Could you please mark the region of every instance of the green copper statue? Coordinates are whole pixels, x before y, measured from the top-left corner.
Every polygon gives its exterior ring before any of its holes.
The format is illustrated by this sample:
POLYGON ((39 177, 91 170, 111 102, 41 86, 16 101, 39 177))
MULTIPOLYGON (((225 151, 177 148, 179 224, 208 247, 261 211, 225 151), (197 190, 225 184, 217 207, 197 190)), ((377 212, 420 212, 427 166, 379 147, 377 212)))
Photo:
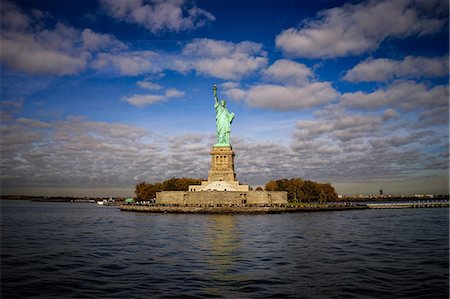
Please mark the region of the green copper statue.
POLYGON ((230 142, 231 124, 235 116, 235 114, 228 111, 226 107, 226 102, 223 98, 219 103, 217 95, 217 88, 215 83, 213 89, 214 93, 214 97, 215 101, 214 107, 216 112, 216 120, 217 140, 217 144, 214 146, 230 146, 230 142))

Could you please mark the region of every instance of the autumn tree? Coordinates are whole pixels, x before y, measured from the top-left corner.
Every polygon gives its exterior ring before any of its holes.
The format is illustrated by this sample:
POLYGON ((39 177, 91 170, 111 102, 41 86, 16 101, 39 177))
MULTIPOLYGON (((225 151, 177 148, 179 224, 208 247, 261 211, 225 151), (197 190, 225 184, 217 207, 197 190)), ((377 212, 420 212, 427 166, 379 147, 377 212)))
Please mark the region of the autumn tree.
POLYGON ((268 191, 287 191, 288 201, 292 202, 296 202, 325 201, 333 201, 337 200, 337 194, 332 186, 328 183, 324 184, 298 178, 294 178, 290 179, 286 179, 274 180, 268 182, 264 188, 268 191))
POLYGON ((159 182, 153 184, 142 182, 136 185, 135 190, 136 195, 138 200, 144 200, 151 199, 156 197, 156 192, 165 191, 188 191, 189 185, 198 185, 202 183, 202 179, 190 178, 171 178, 161 183, 159 182))
POLYGON ((142 183, 137 184, 135 189, 136 197, 137 195, 137 200, 144 200, 151 199, 156 197, 156 192, 162 191, 163 187, 161 183, 150 184, 145 182, 140 182, 142 183))

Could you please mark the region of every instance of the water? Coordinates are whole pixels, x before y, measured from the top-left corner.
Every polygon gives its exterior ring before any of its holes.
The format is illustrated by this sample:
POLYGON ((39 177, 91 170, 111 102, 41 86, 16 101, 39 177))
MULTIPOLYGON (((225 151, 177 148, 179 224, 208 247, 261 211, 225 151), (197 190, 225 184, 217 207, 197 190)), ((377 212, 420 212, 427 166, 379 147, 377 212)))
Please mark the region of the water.
POLYGON ((38 203, 22 201, 1 201, 1 298, 50 298, 177 298, 181 297, 278 298, 449 298, 449 209, 370 210, 266 215, 215 215, 143 214, 119 211, 116 207, 99 207, 93 204, 71 203, 38 203))

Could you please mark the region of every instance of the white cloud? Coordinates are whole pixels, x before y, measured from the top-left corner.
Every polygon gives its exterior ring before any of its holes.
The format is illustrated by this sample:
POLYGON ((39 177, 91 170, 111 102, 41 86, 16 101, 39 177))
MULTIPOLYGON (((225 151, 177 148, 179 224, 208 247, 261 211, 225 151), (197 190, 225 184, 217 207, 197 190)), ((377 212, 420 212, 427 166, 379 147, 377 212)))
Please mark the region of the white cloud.
POLYGON ((159 102, 168 100, 167 99, 167 98, 161 95, 151 95, 139 94, 135 94, 135 95, 124 97, 123 100, 134 106, 142 107, 153 104, 159 102))
POLYGON ((212 14, 205 10, 195 6, 191 6, 189 2, 184 0, 179 0, 161 1, 155 0, 145 3, 139 0, 126 1, 118 0, 102 0, 101 4, 108 14, 119 20, 137 24, 145 28, 154 33, 165 31, 170 31, 177 32, 189 30, 204 26, 215 20, 215 18, 212 14))
POLYGON ((282 50, 285 54, 296 57, 308 57, 312 58, 335 57, 360 54, 378 47, 381 42, 388 38, 400 38, 414 34, 425 35, 442 30, 446 19, 441 19, 431 10, 426 10, 424 5, 418 1, 411 0, 397 1, 378 1, 370 0, 355 5, 350 4, 322 11, 318 15, 319 19, 306 21, 298 28, 290 28, 283 31, 276 37, 276 46, 282 50))
MULTIPOLYGON (((68 75, 77 74, 85 69, 90 55, 88 52, 82 51, 76 53, 63 48, 67 46, 67 39, 61 40, 59 45, 57 39, 53 40, 48 39, 43 36, 33 36, 28 34, 3 32, 0 41, 0 58, 8 67, 33 74, 68 75), (57 45, 54 49, 51 47, 57 45), (42 40, 39 39, 44 37, 42 40)), ((57 27, 54 32, 62 29, 57 27)), ((54 35, 58 36, 58 32, 54 35)))
POLYGON ((107 49, 111 51, 124 50, 128 48, 125 44, 119 41, 113 36, 109 34, 101 34, 93 32, 91 29, 86 28, 82 31, 81 36, 83 43, 83 47, 88 50, 92 50, 107 49))
POLYGON ((346 73, 343 79, 352 82, 372 81, 381 82, 391 80, 397 78, 411 78, 434 77, 447 76, 449 67, 448 56, 446 56, 435 58, 421 57, 407 56, 401 61, 383 58, 377 59, 370 58, 360 63, 346 73))
POLYGON ((426 126, 416 127, 411 125, 414 121, 406 114, 399 114, 393 110, 387 110, 382 114, 352 113, 337 105, 332 105, 316 112, 315 119, 299 121, 293 135, 292 148, 304 162, 305 171, 307 176, 321 178, 335 182, 350 181, 354 182, 361 181, 391 180, 401 177, 406 178, 447 169, 448 157, 440 155, 447 150, 443 147, 447 142, 442 131, 430 124, 426 126), (398 118, 395 123, 387 121, 393 117, 398 118), (428 163, 430 159, 437 162, 432 165, 428 163))
POLYGON ((185 92, 178 90, 174 88, 170 88, 165 91, 165 96, 169 98, 176 98, 181 97, 185 95, 185 92))
POLYGON ((234 100, 238 101, 243 100, 251 107, 286 111, 302 109, 306 109, 330 103, 338 97, 338 92, 327 82, 314 82, 303 86, 266 84, 259 84, 251 86, 248 90, 237 88, 228 89, 224 91, 227 96, 234 100))
POLYGON ((79 30, 59 22, 51 29, 46 29, 40 20, 45 13, 34 10, 32 16, 27 15, 20 10, 16 5, 3 1, 2 6, 2 28, 0 40, 0 60, 9 68, 33 74, 58 75, 72 75, 77 74, 85 70, 92 58, 93 51, 103 48, 108 48, 109 50, 120 49, 126 49, 125 45, 110 35, 96 33, 89 29, 86 29, 82 32, 79 30))
POLYGON ((192 134, 170 138, 157 135, 141 128, 124 124, 90 121, 82 117, 70 117, 65 119, 54 121, 42 126, 42 121, 35 119, 21 119, 12 124, 1 127, 2 134, 0 152, 3 171, 0 175, 2 186, 15 186, 24 187, 41 186, 58 187, 62 186, 104 187, 108 186, 133 188, 135 184, 144 180, 148 182, 162 181, 173 176, 206 177, 208 168, 208 136, 192 134))
MULTIPOLYGON (((16 5, 6 2, 1 11, 10 24, 3 24, 0 42, 0 59, 9 68, 33 74, 60 75, 71 75, 78 74, 89 68, 102 72, 117 73, 121 75, 130 76, 145 74, 155 74, 165 70, 173 70, 184 73, 193 70, 200 74, 225 79, 238 79, 256 72, 267 64, 267 53, 263 51, 261 44, 246 41, 237 43, 207 39, 197 39, 184 46, 180 53, 170 54, 143 50, 139 51, 129 50, 128 46, 109 34, 97 33, 86 27, 83 31, 58 22, 53 29, 46 28, 45 23, 39 23, 40 14, 36 13, 32 17, 23 13, 16 5)), ((160 8, 176 7, 180 8, 189 5, 180 1, 165 2, 157 1, 145 5, 138 1, 105 1, 105 5, 110 5, 115 8, 115 15, 120 16, 155 9, 156 16, 161 13, 160 8)), ((201 9, 193 7, 187 10, 185 19, 194 18, 196 26, 202 22, 195 17, 203 14, 201 9)), ((168 29, 169 24, 164 23, 158 30, 168 29)), ((150 83, 143 84, 144 88, 150 88, 150 83)), ((168 10, 169 14, 175 13, 168 10)))
POLYGON ((15 121, 19 124, 21 124, 29 126, 35 128, 49 128, 51 127, 49 123, 27 118, 19 118, 15 121))
POLYGON ((330 103, 338 97, 339 93, 333 88, 329 82, 313 81, 314 75, 311 69, 304 65, 290 60, 282 59, 274 63, 262 72, 264 81, 271 81, 275 84, 258 83, 248 88, 241 88, 238 83, 228 82, 221 86, 225 88, 224 93, 232 99, 237 101, 244 100, 248 106, 253 107, 285 111, 301 109, 305 109, 330 103))
MULTIPOLYGON (((209 150, 214 141, 213 134, 187 134, 175 136, 162 136, 135 126, 118 123, 90 121, 82 117, 69 117, 61 120, 43 122, 38 119, 20 118, 2 126, 0 144, 2 171, 0 177, 4 186, 32 187, 37 186, 63 186, 104 187, 108 186, 133 188, 136 183, 143 181, 152 182, 161 181, 168 178, 185 176, 206 178, 209 167, 209 150)), ((235 165, 239 180, 244 183, 263 184, 272 179, 296 177, 335 183, 347 182, 407 179, 443 170, 448 170, 448 143, 445 134, 431 126, 424 128, 416 128, 412 126, 394 126, 389 122, 385 122, 382 115, 353 114, 335 104, 317 111, 314 119, 299 121, 294 129, 292 142, 288 144, 274 140, 256 140, 242 136, 233 135, 232 142, 236 154, 235 165)), ((402 121, 409 122, 402 114, 398 114, 402 121)))
POLYGON ((236 101, 244 100, 246 99, 248 95, 248 92, 249 91, 238 88, 229 88, 231 89, 226 89, 224 92, 228 97, 236 101))
POLYGON ((384 121, 388 121, 393 119, 397 119, 398 117, 398 112, 397 114, 396 110, 389 108, 390 109, 386 109, 383 114, 383 119, 384 121))
POLYGON ((308 81, 313 75, 313 71, 303 64, 298 63, 294 61, 285 59, 278 60, 265 70, 264 73, 268 78, 273 80, 277 82, 286 83, 292 83, 301 84, 308 81))
POLYGON ((220 58, 230 56, 234 54, 255 55, 259 54, 265 56, 268 54, 263 51, 263 45, 258 43, 248 41, 244 41, 239 43, 235 43, 221 40, 218 40, 204 38, 196 39, 192 42, 184 46, 182 53, 187 56, 203 57, 216 58, 220 58))
POLYGON ((151 73, 156 73, 160 72, 160 68, 153 62, 160 57, 157 53, 150 51, 128 51, 130 52, 112 53, 100 53, 96 56, 91 65, 92 68, 103 71, 115 71, 122 75, 137 75, 151 73))
POLYGON ((324 136, 331 139, 346 142, 350 140, 372 136, 376 136, 378 127, 381 125, 381 118, 376 116, 370 116, 359 114, 350 114, 337 108, 332 109, 338 109, 333 112, 327 110, 318 116, 318 120, 298 121, 297 126, 296 137, 302 140, 313 140, 324 136))
POLYGON ((225 89, 239 88, 237 87, 239 87, 239 83, 230 81, 228 81, 226 82, 221 84, 221 87, 225 89))
POLYGON ((449 106, 447 105, 448 106, 435 107, 427 109, 419 114, 419 121, 417 124, 418 127, 427 126, 434 126, 443 125, 448 126, 449 122, 449 106))
POLYGON ((402 110, 409 111, 421 107, 430 107, 448 106, 448 99, 449 95, 448 90, 448 86, 436 86, 429 88, 424 84, 411 81, 397 81, 386 88, 377 90, 371 93, 366 93, 361 91, 350 93, 344 93, 342 96, 341 103, 347 107, 363 109, 373 109, 387 106, 390 107, 397 107, 402 110))
POLYGON ((151 82, 147 79, 141 81, 138 81, 136 84, 140 87, 144 89, 151 90, 158 90, 162 88, 162 86, 158 84, 151 82))
POLYGON ((2 6, 0 11, 1 15, 0 22, 1 20, 2 30, 7 30, 20 31, 28 28, 32 22, 31 18, 24 14, 19 7, 15 4, 8 1, 2 1, 2 6))
POLYGON ((315 82, 304 86, 298 86, 264 85, 255 85, 248 90, 246 98, 246 102, 250 107, 267 108, 286 111, 294 109, 304 109, 329 103, 335 99, 339 95, 329 82, 315 82))
POLYGON ((164 95, 158 94, 159 95, 151 94, 137 94, 130 96, 123 97, 122 100, 127 102, 132 105, 140 107, 142 107, 154 104, 158 102, 163 102, 168 100, 171 98, 179 98, 185 95, 185 92, 183 91, 178 90, 174 88, 169 88, 164 91, 164 95))
POLYGON ((198 73, 218 78, 230 80, 239 79, 244 76, 249 75, 257 71, 266 66, 267 62, 267 53, 262 50, 262 45, 257 43, 245 41, 239 43, 235 43, 224 41, 208 39, 197 39, 186 45, 183 49, 181 55, 174 57, 175 62, 167 67, 182 72, 186 72, 190 70, 194 70, 198 73))
POLYGON ((23 105, 24 100, 22 99, 17 100, 19 101, 11 101, 3 100, 3 98, 1 102, 0 100, 0 108, 5 109, 5 108, 20 109, 24 106, 23 105))

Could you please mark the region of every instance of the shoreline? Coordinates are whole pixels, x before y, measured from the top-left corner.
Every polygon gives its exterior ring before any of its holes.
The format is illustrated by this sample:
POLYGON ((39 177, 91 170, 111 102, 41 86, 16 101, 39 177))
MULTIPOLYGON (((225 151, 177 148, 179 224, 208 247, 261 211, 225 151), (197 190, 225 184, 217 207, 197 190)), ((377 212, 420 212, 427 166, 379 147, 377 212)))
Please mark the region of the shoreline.
POLYGON ((318 207, 320 206, 312 207, 194 207, 160 206, 150 206, 128 205, 123 205, 119 207, 121 211, 126 211, 144 213, 164 213, 187 214, 274 214, 287 213, 310 212, 331 211, 354 210, 358 209, 359 210, 369 208, 366 206, 350 206, 318 207))
POLYGON ((289 213, 310 212, 333 211, 359 210, 370 209, 379 209, 432 208, 449 208, 449 201, 438 201, 436 202, 428 201, 426 202, 402 203, 359 204, 352 204, 348 205, 344 204, 303 205, 299 206, 273 206, 265 207, 251 206, 229 207, 202 207, 188 206, 184 207, 180 206, 150 205, 120 205, 120 210, 123 211, 145 213, 151 213, 204 214, 272 214, 289 213))

